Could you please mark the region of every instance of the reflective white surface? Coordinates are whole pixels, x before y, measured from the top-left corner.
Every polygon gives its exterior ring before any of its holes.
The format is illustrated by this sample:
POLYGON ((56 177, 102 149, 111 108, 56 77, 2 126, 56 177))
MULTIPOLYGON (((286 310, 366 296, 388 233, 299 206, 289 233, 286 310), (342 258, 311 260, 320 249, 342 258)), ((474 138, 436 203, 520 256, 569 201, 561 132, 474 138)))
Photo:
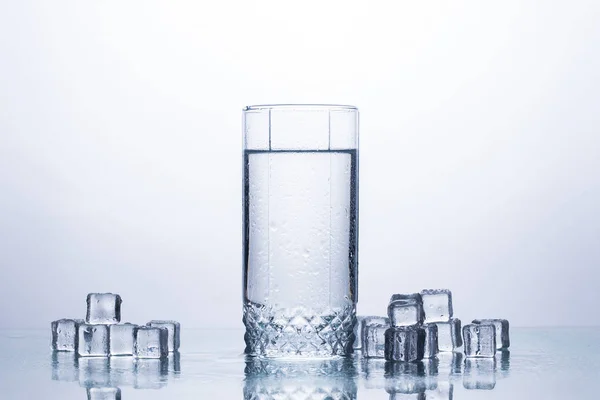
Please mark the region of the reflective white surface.
POLYGON ((87 399, 86 387, 119 387, 123 400, 138 399, 196 399, 217 396, 221 399, 309 399, 424 399, 518 399, 533 398, 556 399, 579 397, 596 398, 596 387, 600 372, 600 328, 582 328, 524 329, 514 328, 512 332, 510 353, 498 353, 495 360, 469 361, 460 355, 442 354, 438 360, 416 364, 389 364, 382 360, 365 360, 358 353, 351 359, 300 361, 276 361, 258 360, 248 363, 243 356, 243 330, 183 330, 181 354, 171 355, 167 361, 148 360, 138 363, 127 357, 73 359, 68 353, 52 354, 49 331, 0 331, 0 394, 6 399, 87 399))

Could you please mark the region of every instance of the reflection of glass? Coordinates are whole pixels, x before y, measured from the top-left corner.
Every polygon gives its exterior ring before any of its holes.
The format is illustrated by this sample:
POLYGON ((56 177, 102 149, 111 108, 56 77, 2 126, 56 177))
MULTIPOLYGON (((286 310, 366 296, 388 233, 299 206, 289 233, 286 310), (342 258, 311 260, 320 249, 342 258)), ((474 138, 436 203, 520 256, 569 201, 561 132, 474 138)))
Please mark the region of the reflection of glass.
POLYGON ((286 399, 290 398, 297 399, 355 399, 357 391, 355 382, 356 372, 353 361, 349 359, 343 359, 300 361, 267 360, 248 359, 246 363, 244 387, 244 399, 286 399))
POLYGON ((496 382, 496 362, 494 358, 465 358, 465 368, 463 376, 463 384, 464 388, 469 389, 490 390, 494 389, 496 382))
POLYGON ((358 110, 351 106, 319 105, 270 105, 247 107, 244 111, 244 179, 243 183, 244 245, 243 255, 245 340, 247 354, 270 357, 347 355, 352 353, 353 331, 357 298, 358 201, 358 110))

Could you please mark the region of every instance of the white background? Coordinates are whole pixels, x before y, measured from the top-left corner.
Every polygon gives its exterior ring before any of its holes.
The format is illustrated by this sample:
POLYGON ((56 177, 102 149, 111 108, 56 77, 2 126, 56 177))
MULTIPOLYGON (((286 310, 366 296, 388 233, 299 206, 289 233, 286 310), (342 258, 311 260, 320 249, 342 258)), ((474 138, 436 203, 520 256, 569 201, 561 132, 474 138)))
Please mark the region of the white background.
POLYGON ((360 198, 360 314, 383 314, 390 293, 416 291, 424 287, 450 287, 454 292, 455 314, 466 321, 476 317, 503 317, 518 325, 597 325, 600 284, 600 6, 597 1, 339 1, 266 2, 196 1, 2 1, 0 12, 0 327, 47 327, 53 318, 85 316, 85 295, 92 291, 113 291, 122 294, 124 319, 137 323, 154 318, 176 318, 186 327, 241 327, 241 109, 246 104, 319 102, 357 105, 361 109, 360 198))

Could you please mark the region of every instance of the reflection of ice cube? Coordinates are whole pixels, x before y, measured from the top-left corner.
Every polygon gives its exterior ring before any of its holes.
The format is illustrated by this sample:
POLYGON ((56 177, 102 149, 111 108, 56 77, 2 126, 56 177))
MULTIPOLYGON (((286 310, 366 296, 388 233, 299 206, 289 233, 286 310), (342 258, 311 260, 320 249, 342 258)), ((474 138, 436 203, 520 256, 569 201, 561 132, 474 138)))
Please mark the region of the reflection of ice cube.
POLYGON ((427 390, 426 395, 427 400, 453 400, 453 384, 447 381, 438 381, 437 387, 432 390, 427 390))
POLYGON ((438 370, 440 376, 459 377, 462 375, 462 369, 464 361, 464 355, 459 352, 447 352, 443 353, 438 353, 437 357, 438 361, 438 370))
POLYGON ((135 377, 134 388, 139 389, 159 389, 167 385, 168 371, 168 358, 154 359, 135 359, 135 377))
POLYGON ((159 320, 154 320, 147 323, 147 325, 153 327, 166 328, 168 332, 167 343, 168 341, 168 351, 171 352, 179 350, 180 344, 180 323, 175 321, 159 320))
POLYGON ((408 326, 420 324, 424 321, 423 305, 420 295, 403 295, 397 294, 392 297, 393 301, 390 302, 388 306, 388 318, 389 316, 391 326, 408 326))
POLYGON ((104 387, 102 388, 87 388, 87 394, 88 400, 121 400, 121 389, 114 387, 104 387))
POLYGON ((109 342, 110 346, 110 352, 111 356, 118 355, 133 355, 134 339, 134 329, 136 325, 128 323, 123 324, 114 324, 109 326, 109 332, 110 338, 109 342))
POLYGON ((78 361, 79 363, 79 382, 80 386, 88 388, 91 387, 110 387, 110 370, 108 358, 90 357, 80 357, 78 361))
POLYGON ((494 325, 496 329, 496 343, 497 349, 506 349, 510 346, 509 331, 509 322, 504 319, 477 319, 472 321, 475 324, 488 324, 490 323, 494 325))
POLYGON ((175 351, 175 352, 169 354, 168 361, 169 367, 169 371, 175 374, 176 378, 181 372, 180 352, 179 351, 175 351))
POLYGON ((436 324, 425 324, 421 327, 424 332, 425 336, 424 354, 423 357, 426 358, 433 358, 438 352, 438 329, 436 324))
POLYGON ((84 320, 66 319, 60 319, 51 323, 52 335, 52 349, 58 351, 69 351, 73 352, 76 351, 78 338, 77 331, 78 327, 84 320))
POLYGON ((130 386, 134 385, 135 379, 135 361, 134 357, 130 356, 122 356, 118 357, 111 357, 109 362, 110 368, 110 382, 112 386, 130 386))
POLYGON ((112 324, 119 323, 121 319, 121 305, 122 301, 120 296, 118 294, 106 293, 90 293, 87 297, 87 306, 86 323, 95 324, 112 324))
POLYGON ((75 382, 79 380, 78 363, 78 359, 75 353, 71 352, 54 351, 52 354, 52 379, 59 381, 75 382))
POLYGON ((426 396, 424 392, 422 392, 411 394, 396 392, 391 392, 389 398, 391 400, 425 400, 426 396))
POLYGON ((429 323, 432 322, 447 322, 453 317, 452 298, 451 291, 447 289, 428 289, 422 291, 421 294, 423 303, 423 307, 425 315, 425 322, 429 323))
POLYGON ((463 327, 464 345, 465 343, 464 352, 467 357, 494 357, 496 353, 496 330, 494 324, 481 323, 483 324, 469 324, 463 327))
POLYGON ((361 364, 362 372, 365 377, 365 387, 369 389, 381 389, 385 388, 385 368, 388 363, 384 359, 376 358, 361 358, 361 364))
POLYGON ((388 327, 387 325, 373 324, 371 325, 363 325, 362 351, 364 357, 382 358, 385 357, 385 332, 388 327))
MULTIPOLYGON (((428 389, 428 383, 425 374, 423 363, 419 362, 387 362, 385 366, 385 390, 392 395, 406 394, 418 395, 422 394, 428 389)), ((413 396, 412 399, 421 398, 418 396, 413 396)))
POLYGON ((463 378, 463 384, 464 388, 469 389, 490 390, 494 389, 496 382, 496 366, 494 358, 467 358, 465 360, 465 368, 463 378))
POLYGON ((447 322, 438 322, 434 324, 438 327, 438 348, 439 352, 450 352, 462 346, 463 342, 461 330, 461 323, 460 319, 456 318, 452 318, 447 322))
POLYGON ((168 329, 160 327, 149 327, 138 327, 134 328, 135 335, 134 350, 134 355, 138 358, 157 358, 166 357, 168 354, 168 329))
POLYGON ((414 326, 405 326, 403 327, 392 327, 386 330, 385 335, 385 358, 389 361, 402 361, 409 362, 423 359, 425 344, 425 332, 422 328, 414 326))
POLYGON ((109 325, 101 325, 81 324, 78 328, 78 354, 81 356, 109 356, 109 325))
POLYGON ((497 352, 495 357, 497 365, 500 365, 501 377, 507 377, 509 376, 510 364, 510 351, 505 349, 504 349, 497 352))

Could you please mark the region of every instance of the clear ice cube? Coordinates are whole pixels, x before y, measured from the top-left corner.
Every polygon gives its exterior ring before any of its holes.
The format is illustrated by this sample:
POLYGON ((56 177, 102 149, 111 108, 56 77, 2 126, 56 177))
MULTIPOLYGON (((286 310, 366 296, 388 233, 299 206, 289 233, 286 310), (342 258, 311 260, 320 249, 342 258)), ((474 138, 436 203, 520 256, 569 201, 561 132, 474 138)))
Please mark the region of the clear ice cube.
POLYGON ((436 324, 423 324, 422 328, 425 334, 424 358, 431 358, 435 357, 438 352, 438 328, 436 324))
POLYGON ((363 327, 367 325, 379 324, 380 325, 389 325, 389 319, 385 317, 375 316, 357 316, 357 321, 354 328, 355 341, 353 349, 361 349, 362 347, 363 327))
POLYGON ((83 357, 90 356, 109 356, 109 325, 81 324, 78 327, 78 354, 83 357))
POLYGON ((403 361, 408 362, 421 360, 423 359, 425 344, 425 332, 421 327, 405 326, 401 327, 392 327, 386 330, 385 335, 385 358, 389 361, 403 361))
POLYGON ((424 319, 423 308, 420 296, 416 297, 412 295, 395 295, 391 297, 396 299, 391 301, 388 306, 388 316, 390 320, 390 325, 395 327, 417 325, 422 323, 424 319))
POLYGON ((390 299, 389 303, 399 300, 413 300, 419 303, 423 304, 422 298, 420 293, 403 294, 399 293, 397 294, 393 294, 390 299))
POLYGON ((465 368, 463 378, 463 388, 470 390, 490 390, 494 389, 496 382, 496 366, 494 358, 466 358, 465 363, 465 368))
POLYGON ((468 324, 463 327, 464 346, 464 352, 467 358, 472 357, 488 357, 492 358, 495 357, 496 351, 496 330, 494 324, 490 323, 484 323, 480 324, 468 324))
POLYGON ((123 324, 117 324, 109 325, 109 332, 110 338, 109 342, 111 355, 133 355, 134 339, 134 332, 135 324, 127 323, 123 324))
POLYGON ((438 322, 447 322, 453 317, 452 294, 450 290, 446 289, 426 289, 421 292, 422 302, 425 315, 425 323, 438 322))
POLYGON ((121 389, 114 387, 93 387, 87 389, 87 394, 88 400, 121 400, 121 389))
POLYGON ((120 296, 118 294, 106 293, 90 293, 87 297, 87 306, 86 323, 91 324, 112 324, 119 323, 121 319, 121 305, 122 301, 120 296))
POLYGON ((460 319, 456 318, 452 318, 447 322, 440 322, 434 323, 438 328, 438 350, 441 352, 451 352, 463 345, 463 341, 461 331, 461 323, 460 319))
POLYGON ((173 352, 179 350, 180 344, 180 323, 175 321, 161 320, 154 320, 147 323, 147 326, 156 327, 160 327, 168 329, 168 351, 173 352))
POLYGON ((138 358, 160 358, 168 356, 168 332, 167 328, 159 327, 152 327, 146 326, 144 327, 138 327, 134 328, 135 335, 134 348, 134 356, 138 358))
POLYGON ((385 332, 389 325, 385 325, 374 323, 363 325, 362 350, 363 356, 369 358, 384 358, 385 354, 385 332))
POLYGON ((56 351, 67 351, 74 352, 77 348, 78 336, 77 334, 78 326, 83 323, 83 320, 77 319, 60 319, 51 323, 52 337, 52 349, 56 351))
POLYGON ((478 319, 471 321, 475 324, 484 324, 491 323, 495 326, 496 330, 496 341, 497 349, 506 349, 510 347, 509 330, 509 324, 508 320, 502 319, 478 319))

